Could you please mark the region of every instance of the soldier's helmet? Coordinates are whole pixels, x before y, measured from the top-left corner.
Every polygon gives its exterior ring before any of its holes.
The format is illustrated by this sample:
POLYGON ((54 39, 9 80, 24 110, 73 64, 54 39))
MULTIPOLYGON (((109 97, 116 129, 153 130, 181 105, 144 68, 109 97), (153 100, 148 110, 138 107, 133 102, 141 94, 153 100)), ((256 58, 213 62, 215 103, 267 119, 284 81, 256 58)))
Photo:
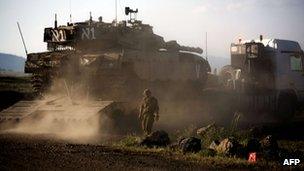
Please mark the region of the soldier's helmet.
POLYGON ((145 89, 143 95, 148 96, 152 95, 151 94, 151 91, 149 89, 145 89))

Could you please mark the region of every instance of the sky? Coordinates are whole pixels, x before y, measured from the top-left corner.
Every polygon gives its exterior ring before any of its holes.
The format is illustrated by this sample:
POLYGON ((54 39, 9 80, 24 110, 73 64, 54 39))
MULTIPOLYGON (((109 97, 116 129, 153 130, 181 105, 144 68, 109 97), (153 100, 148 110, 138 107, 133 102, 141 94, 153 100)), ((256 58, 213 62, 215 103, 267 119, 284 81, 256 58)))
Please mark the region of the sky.
MULTIPOLYGON (((236 42, 239 38, 246 39, 257 39, 261 33, 266 38, 276 38, 293 40, 298 41, 304 50, 304 0, 152 0, 117 0, 117 8, 118 20, 123 20, 127 18, 124 15, 124 7, 138 8, 139 12, 137 18, 148 24, 152 25, 155 33, 164 37, 165 41, 174 40, 183 45, 190 46, 197 46, 202 47, 205 51, 205 34, 207 31, 208 37, 208 56, 226 57, 230 57, 229 47, 232 42, 236 42)), ((72 13, 72 18, 73 22, 88 20, 90 10, 95 21, 101 15, 105 21, 112 21, 115 17, 115 0, 10 0, 0 0, 0 52, 8 53, 22 56, 26 56, 24 50, 16 22, 19 21, 24 36, 27 48, 29 52, 37 52, 46 51, 46 43, 43 42, 43 31, 45 27, 53 27, 54 23, 54 14, 57 13, 59 25, 65 25, 69 20, 69 14, 72 13)))

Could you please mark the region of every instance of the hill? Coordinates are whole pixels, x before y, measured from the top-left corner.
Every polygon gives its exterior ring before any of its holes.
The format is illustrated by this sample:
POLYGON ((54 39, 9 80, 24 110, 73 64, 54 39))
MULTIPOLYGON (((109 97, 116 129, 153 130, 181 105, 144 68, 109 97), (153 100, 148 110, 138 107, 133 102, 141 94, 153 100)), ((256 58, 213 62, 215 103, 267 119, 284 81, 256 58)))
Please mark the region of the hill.
POLYGON ((0 71, 9 71, 18 72, 22 72, 24 71, 24 67, 25 61, 26 59, 22 57, 10 54, 2 53, 0 53, 0 71))
POLYGON ((210 65, 212 69, 212 72, 216 67, 218 71, 223 67, 223 66, 231 64, 230 63, 230 58, 220 57, 215 57, 211 56, 207 58, 209 59, 208 60, 210 65))

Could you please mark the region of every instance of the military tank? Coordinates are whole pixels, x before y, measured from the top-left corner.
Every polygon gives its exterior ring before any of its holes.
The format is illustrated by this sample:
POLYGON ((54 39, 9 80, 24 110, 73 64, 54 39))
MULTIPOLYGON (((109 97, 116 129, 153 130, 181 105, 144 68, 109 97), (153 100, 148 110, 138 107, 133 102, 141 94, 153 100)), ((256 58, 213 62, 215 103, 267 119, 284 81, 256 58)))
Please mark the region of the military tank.
POLYGON ((47 44, 48 52, 32 53, 28 54, 25 64, 25 73, 32 73, 32 85, 38 97, 44 98, 31 102, 20 102, 6 110, 2 112, 0 120, 14 120, 19 121, 28 118, 41 118, 45 115, 52 115, 53 120, 79 120, 78 114, 70 113, 93 113, 87 115, 79 114, 82 120, 99 120, 101 114, 105 114, 117 122, 121 121, 125 125, 134 125, 137 117, 135 110, 144 89, 150 88, 155 96, 160 99, 162 110, 168 112, 165 106, 182 106, 176 104, 172 105, 165 102, 175 102, 179 101, 184 104, 185 97, 189 99, 199 95, 198 91, 202 90, 205 84, 210 67, 208 62, 200 54, 204 51, 200 48, 181 46, 175 41, 164 42, 164 38, 154 33, 152 27, 136 19, 137 11, 126 7, 125 14, 130 16, 129 20, 120 22, 114 21, 110 23, 104 22, 100 16, 95 22, 90 14, 89 20, 82 22, 68 23, 58 27, 56 14, 54 27, 44 28, 44 40, 47 44), (124 117, 126 113, 133 116, 124 117), (104 111, 107 107, 112 110, 104 111), (91 109, 84 111, 79 109, 91 109))
POLYGON ((55 79, 59 78, 63 79, 68 86, 73 85, 80 85, 81 82, 86 84, 87 90, 90 94, 105 100, 119 100, 124 99, 137 98, 145 88, 149 87, 157 94, 170 93, 173 87, 180 87, 178 92, 173 93, 181 95, 184 90, 194 90, 201 89, 206 81, 210 67, 208 62, 199 54, 203 52, 201 48, 197 48, 182 46, 175 41, 165 42, 162 37, 153 33, 152 25, 144 24, 135 17, 138 10, 133 10, 126 6, 125 14, 131 16, 128 21, 105 23, 100 16, 98 21, 94 21, 91 15, 89 20, 84 22, 68 23, 64 26, 58 26, 56 17, 54 28, 45 28, 44 33, 44 40, 47 44, 49 52, 35 53, 28 54, 25 66, 25 73, 33 73, 32 85, 36 92, 39 93, 49 90, 55 79))

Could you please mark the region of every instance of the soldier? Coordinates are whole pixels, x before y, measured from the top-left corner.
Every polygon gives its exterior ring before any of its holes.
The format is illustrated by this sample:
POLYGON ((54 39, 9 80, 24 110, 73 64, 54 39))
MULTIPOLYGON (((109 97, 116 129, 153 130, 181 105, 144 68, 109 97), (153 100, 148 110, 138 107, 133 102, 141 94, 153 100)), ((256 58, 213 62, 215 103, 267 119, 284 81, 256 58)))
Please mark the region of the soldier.
POLYGON ((144 96, 144 97, 140 106, 140 109, 139 118, 141 121, 142 128, 145 134, 148 135, 151 133, 154 121, 158 121, 159 117, 159 108, 157 99, 151 95, 151 91, 149 89, 145 89, 143 94, 144 96))

